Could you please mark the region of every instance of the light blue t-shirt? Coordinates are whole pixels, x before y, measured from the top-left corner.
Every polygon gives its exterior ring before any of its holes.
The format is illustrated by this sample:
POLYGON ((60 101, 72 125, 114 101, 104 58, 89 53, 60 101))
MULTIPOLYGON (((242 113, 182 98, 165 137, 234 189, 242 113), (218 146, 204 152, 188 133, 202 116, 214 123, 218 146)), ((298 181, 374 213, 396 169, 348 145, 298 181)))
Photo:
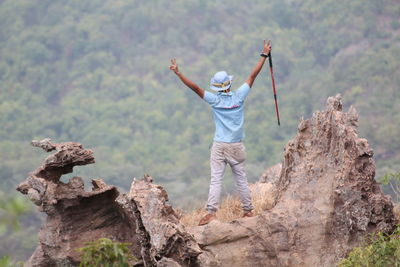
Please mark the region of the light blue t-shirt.
POLYGON ((204 95, 204 99, 212 108, 214 120, 216 128, 214 139, 214 141, 232 143, 242 141, 245 137, 243 128, 244 120, 244 101, 250 90, 250 86, 245 82, 239 89, 234 92, 231 91, 227 93, 219 92, 215 94, 205 91, 204 95))

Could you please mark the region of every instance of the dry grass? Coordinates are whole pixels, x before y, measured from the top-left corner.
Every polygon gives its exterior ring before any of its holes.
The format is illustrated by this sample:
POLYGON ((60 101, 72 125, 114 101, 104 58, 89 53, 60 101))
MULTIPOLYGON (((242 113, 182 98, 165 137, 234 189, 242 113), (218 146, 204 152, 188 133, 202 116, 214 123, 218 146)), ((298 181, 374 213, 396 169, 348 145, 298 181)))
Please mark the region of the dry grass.
MULTIPOLYGON (((274 205, 275 200, 275 196, 272 185, 268 183, 257 183, 249 185, 251 192, 253 204, 254 208, 253 212, 256 216, 266 210, 271 209, 274 205)), ((241 203, 238 196, 228 195, 221 202, 219 209, 216 214, 219 221, 225 222, 229 222, 241 217, 242 213, 241 203)), ((181 223, 188 227, 196 226, 202 217, 204 217, 207 213, 204 208, 198 208, 193 211, 183 214, 181 218, 181 223)))

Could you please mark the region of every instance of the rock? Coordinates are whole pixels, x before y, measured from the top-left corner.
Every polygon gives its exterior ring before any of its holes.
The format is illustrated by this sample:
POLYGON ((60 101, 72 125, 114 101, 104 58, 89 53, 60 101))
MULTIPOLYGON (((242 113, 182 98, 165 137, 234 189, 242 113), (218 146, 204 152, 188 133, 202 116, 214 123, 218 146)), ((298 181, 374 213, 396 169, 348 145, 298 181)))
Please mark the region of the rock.
POLYGON ((103 189, 107 187, 107 184, 103 181, 100 179, 92 179, 92 187, 93 185, 92 190, 94 190, 92 191, 99 190, 103 189))
POLYGON ((375 172, 375 164, 372 158, 374 152, 369 146, 367 140, 357 137, 357 128, 358 115, 353 107, 348 113, 342 112, 341 96, 328 98, 326 111, 314 113, 311 119, 300 121, 297 136, 286 145, 283 163, 279 178, 275 179, 277 166, 267 171, 261 178, 262 182, 272 181, 276 188, 276 205, 261 215, 251 218, 239 219, 230 223, 213 221, 208 225, 188 229, 195 237, 202 249, 207 251, 223 266, 333 266, 355 246, 359 246, 366 234, 375 231, 391 232, 394 228, 395 222, 392 204, 388 197, 384 196, 374 178, 375 172))
POLYGON ((174 260, 170 258, 167 258, 163 257, 159 262, 158 260, 157 267, 180 267, 183 266, 174 260))
POLYGON ((259 180, 259 182, 264 183, 270 183, 274 185, 275 185, 278 180, 279 182, 279 178, 282 170, 282 163, 279 163, 267 169, 261 176, 259 180))
POLYGON ((35 147, 39 147, 46 151, 47 152, 49 152, 56 149, 56 145, 51 143, 51 139, 50 138, 46 138, 42 140, 33 140, 31 141, 31 145, 35 147))
POLYGON ((40 206, 42 202, 41 203, 41 198, 39 192, 36 190, 32 188, 28 189, 27 193, 28 197, 34 204, 40 206))
POLYGON ((134 179, 128 194, 120 194, 114 186, 109 186, 100 179, 92 179, 93 191, 85 192, 82 178, 74 177, 66 184, 59 181, 62 174, 71 172, 74 166, 94 163, 93 151, 84 149, 79 143, 52 144, 49 139, 31 142, 34 145, 55 153, 46 158, 45 163, 32 173, 17 189, 28 196, 47 216, 47 221, 39 233, 39 245, 25 266, 78 266, 79 256, 75 249, 84 246, 85 242, 107 237, 115 241, 132 243, 131 253, 140 260, 133 266, 252 266, 333 266, 355 246, 359 245, 367 234, 376 231, 391 232, 395 226, 393 205, 388 197, 384 196, 374 178, 375 170, 373 151, 366 140, 357 136, 358 114, 352 106, 347 113, 342 111, 341 96, 328 98, 326 111, 316 111, 308 121, 301 118, 296 136, 286 144, 283 162, 267 170, 256 184, 250 186, 255 200, 263 210, 258 216, 238 219, 226 224, 215 220, 206 225, 187 228, 181 224, 178 215, 168 203, 168 196, 164 188, 153 183, 153 178, 147 174, 142 180, 134 179))
POLYGON ((341 96, 342 95, 338 94, 334 97, 330 97, 327 99, 326 108, 327 110, 331 110, 342 111, 342 107, 341 96))
MULTIPOLYGON (((177 214, 168 203, 168 195, 164 188, 158 185, 152 184, 153 178, 146 174, 142 180, 133 180, 130 191, 127 195, 122 195, 117 201, 123 206, 127 203, 134 203, 136 219, 140 224, 138 233, 144 230, 143 235, 147 237, 142 241, 149 249, 145 251, 143 257, 148 259, 151 264, 159 266, 193 266, 197 260, 197 256, 203 252, 194 239, 180 222, 177 214)), ((132 212, 125 208, 126 216, 131 216, 132 212)))
POLYGON ((106 237, 112 240, 131 244, 130 249, 131 253, 141 260, 134 266, 193 266, 197 260, 197 256, 202 252, 194 239, 185 229, 168 203, 168 196, 165 190, 160 186, 152 184, 152 178, 147 174, 142 181, 134 181, 129 194, 120 194, 115 186, 109 186, 100 179, 92 179, 93 188, 91 192, 85 192, 83 179, 79 177, 72 177, 67 184, 59 181, 62 174, 71 172, 74 166, 94 163, 93 151, 82 148, 81 144, 71 142, 58 144, 51 143, 49 138, 41 141, 32 141, 33 146, 40 147, 47 151, 57 151, 46 158, 44 164, 30 174, 28 178, 18 186, 17 190, 29 197, 41 210, 47 214, 47 220, 39 234, 39 245, 25 266, 79 266, 80 256, 76 249, 84 246, 85 242, 94 241, 102 237, 106 237))
POLYGON ((138 240, 134 233, 121 215, 115 200, 119 194, 118 190, 112 186, 106 186, 96 191, 85 192, 83 180, 79 177, 74 177, 66 184, 59 181, 61 174, 70 172, 75 165, 89 164, 94 162, 92 150, 86 150, 78 143, 64 143, 62 144, 54 144, 54 150, 47 147, 46 151, 56 150, 56 153, 47 157, 44 164, 31 174, 17 189, 28 196, 47 216, 46 224, 42 228, 39 234, 39 245, 25 266, 77 266, 80 260, 80 256, 76 249, 84 246, 86 241, 94 241, 101 237, 105 237, 122 242, 129 242, 134 244, 131 248, 132 254, 139 255, 140 247, 138 240))

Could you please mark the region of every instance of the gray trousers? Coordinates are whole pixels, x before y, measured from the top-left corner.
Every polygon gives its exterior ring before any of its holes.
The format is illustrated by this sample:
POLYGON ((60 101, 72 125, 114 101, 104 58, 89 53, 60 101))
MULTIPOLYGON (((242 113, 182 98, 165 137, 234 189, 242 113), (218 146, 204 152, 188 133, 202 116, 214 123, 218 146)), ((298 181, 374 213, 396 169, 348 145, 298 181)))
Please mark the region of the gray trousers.
POLYGON ((210 161, 211 173, 211 177, 208 200, 206 209, 209 213, 213 213, 217 211, 220 200, 221 187, 226 165, 228 163, 231 167, 235 180, 236 188, 239 194, 242 204, 242 209, 245 211, 251 211, 253 208, 249 187, 248 186, 246 174, 244 168, 246 156, 245 146, 242 142, 234 143, 214 142, 211 149, 210 161))

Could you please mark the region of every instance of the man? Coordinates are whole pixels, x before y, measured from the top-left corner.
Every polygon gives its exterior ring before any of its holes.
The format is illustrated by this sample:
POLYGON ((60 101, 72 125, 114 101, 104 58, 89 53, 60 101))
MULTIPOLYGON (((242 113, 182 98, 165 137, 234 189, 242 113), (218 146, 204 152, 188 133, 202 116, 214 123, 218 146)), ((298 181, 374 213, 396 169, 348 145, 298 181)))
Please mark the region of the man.
POLYGON ((243 217, 252 217, 253 206, 251 201, 251 197, 244 168, 244 164, 246 157, 245 147, 242 142, 244 138, 243 123, 244 125, 244 102, 252 86, 255 79, 261 70, 271 50, 270 42, 264 41, 264 45, 262 50, 261 57, 249 76, 246 82, 235 91, 230 91, 231 87, 233 76, 229 76, 225 71, 218 72, 212 77, 210 87, 212 90, 217 91, 217 95, 204 90, 185 76, 179 70, 175 59, 171 59, 171 64, 170 68, 180 79, 184 84, 195 92, 198 96, 206 101, 212 107, 214 120, 216 129, 210 157, 211 177, 208 200, 206 208, 208 214, 200 220, 199 225, 204 225, 216 218, 216 213, 220 200, 221 184, 227 162, 230 165, 235 178, 236 188, 239 193, 242 204, 243 213, 243 217))

